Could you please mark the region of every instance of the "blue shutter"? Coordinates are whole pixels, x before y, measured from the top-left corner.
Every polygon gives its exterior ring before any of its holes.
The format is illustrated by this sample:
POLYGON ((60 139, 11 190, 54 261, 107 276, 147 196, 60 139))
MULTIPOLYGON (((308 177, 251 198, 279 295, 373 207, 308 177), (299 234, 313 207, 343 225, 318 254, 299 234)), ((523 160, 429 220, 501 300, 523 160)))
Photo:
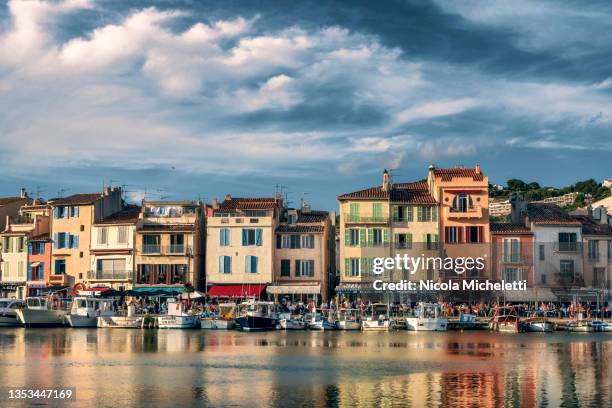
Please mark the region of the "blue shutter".
POLYGON ((28 244, 28 254, 31 255, 32 255, 33 251, 33 245, 36 243, 30 242, 28 244))
POLYGON ((242 244, 243 246, 247 246, 248 242, 248 231, 246 229, 242 229, 242 244))
POLYGON ((59 239, 59 235, 58 233, 54 233, 54 248, 57 249, 59 248, 58 243, 59 239))
POLYGON ((66 233, 63 233, 64 248, 70 248, 70 234, 66 233))
POLYGON ((60 208, 56 207, 54 209, 54 218, 57 219, 59 218, 59 209, 60 208))
POLYGON ((39 279, 41 280, 45 280, 44 269, 44 262, 40 262, 39 267, 39 279))
POLYGON ((80 207, 77 206, 73 207, 74 211, 74 215, 75 217, 79 217, 79 208, 80 207))
POLYGON ((40 242, 39 245, 39 253, 40 255, 44 255, 45 251, 45 242, 40 242))
POLYGON ((258 228, 257 230, 256 228, 256 245, 258 246, 262 246, 262 229, 258 228))
POLYGON ((253 273, 257 273, 257 260, 258 260, 257 256, 251 256, 251 272, 253 273))
POLYGON ((30 262, 28 262, 27 275, 27 279, 28 281, 32 280, 32 266, 30 262))
POLYGON ((225 256, 224 259, 224 269, 225 273, 231 273, 231 257, 229 256, 225 256))

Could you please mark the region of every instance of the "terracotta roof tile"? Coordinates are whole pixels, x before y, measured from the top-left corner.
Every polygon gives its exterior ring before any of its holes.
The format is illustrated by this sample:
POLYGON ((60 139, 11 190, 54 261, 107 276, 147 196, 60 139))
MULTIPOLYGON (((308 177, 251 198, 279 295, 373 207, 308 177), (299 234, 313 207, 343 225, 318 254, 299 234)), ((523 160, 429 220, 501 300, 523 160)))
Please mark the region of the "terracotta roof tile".
POLYGON ((267 198, 233 198, 224 200, 220 205, 219 211, 251 210, 262 210, 271 209, 275 208, 278 204, 278 200, 275 198, 267 198))
POLYGON ((481 171, 477 173, 475 168, 464 168, 458 167, 456 168, 435 168, 433 171, 435 177, 440 177, 444 181, 451 181, 454 177, 471 178, 475 181, 484 181, 484 176, 481 171))
POLYGON ((27 200, 27 199, 19 197, 0 197, 0 206, 6 205, 22 200, 27 200))
POLYGON ((581 223, 570 215, 557 205, 545 203, 527 203, 527 214, 530 221, 536 224, 549 225, 580 225, 581 223))
POLYGON ((612 226, 605 224, 601 224, 591 217, 587 215, 576 215, 572 217, 579 221, 582 225, 582 233, 585 235, 601 235, 612 236, 612 226))
POLYGON ((99 222, 95 224, 98 225, 121 224, 135 224, 139 217, 141 211, 141 207, 136 205, 130 205, 123 210, 110 215, 99 222))
POLYGON ((353 199, 391 199, 392 202, 411 203, 416 204, 436 204, 435 200, 428 191, 427 183, 423 182, 416 182, 412 183, 399 183, 393 184, 390 192, 383 190, 382 186, 373 187, 366 189, 338 196, 338 200, 353 199))
POLYGON ((323 233, 325 228, 321 225, 282 225, 276 228, 276 232, 283 233, 323 233))
POLYGON ((79 193, 81 194, 76 194, 63 198, 57 199, 50 203, 52 206, 65 205, 91 205, 97 200, 102 197, 101 193, 79 193))
POLYGON ((297 222, 298 224, 317 223, 325 222, 329 218, 329 214, 327 211, 323 211, 311 210, 312 211, 305 213, 299 210, 297 222))
POLYGON ((191 224, 143 224, 139 231, 148 233, 153 232, 191 232, 195 231, 195 225, 191 224))
POLYGON ((507 223, 491 223, 490 226, 491 231, 494 235, 496 233, 500 234, 504 233, 523 234, 532 234, 531 230, 523 224, 507 223))

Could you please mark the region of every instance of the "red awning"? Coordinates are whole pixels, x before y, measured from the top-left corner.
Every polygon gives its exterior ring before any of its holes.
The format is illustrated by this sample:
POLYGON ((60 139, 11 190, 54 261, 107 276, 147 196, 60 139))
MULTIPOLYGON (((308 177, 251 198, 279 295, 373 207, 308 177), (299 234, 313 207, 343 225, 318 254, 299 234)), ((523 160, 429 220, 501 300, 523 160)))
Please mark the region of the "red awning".
POLYGON ((267 285, 260 285, 257 284, 253 285, 214 285, 208 290, 207 295, 211 297, 228 297, 237 298, 254 297, 259 298, 265 289, 267 285))

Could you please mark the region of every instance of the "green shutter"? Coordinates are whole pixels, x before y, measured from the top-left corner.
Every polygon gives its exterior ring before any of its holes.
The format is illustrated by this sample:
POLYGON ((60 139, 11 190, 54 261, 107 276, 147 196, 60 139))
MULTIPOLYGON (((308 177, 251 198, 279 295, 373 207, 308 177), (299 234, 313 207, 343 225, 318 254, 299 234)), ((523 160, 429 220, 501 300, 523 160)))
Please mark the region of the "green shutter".
POLYGON ((408 222, 412 222, 413 220, 413 206, 407 206, 406 209, 406 218, 408 222))
POLYGON ((359 231, 359 244, 360 246, 364 246, 366 243, 366 229, 364 228, 360 228, 359 231))
POLYGON ((432 208, 432 221, 437 222, 437 208, 438 207, 434 206, 432 208))
POLYGON ((350 246, 350 231, 349 229, 345 229, 345 246, 350 246))
POLYGON ((377 220, 382 218, 382 204, 380 203, 373 203, 372 206, 372 211, 373 217, 376 221, 377 220))
POLYGON ((372 228, 368 228, 368 244, 371 245, 373 243, 374 239, 374 229, 372 228))
POLYGON ((350 276, 350 258, 346 257, 348 258, 345 258, 345 276, 350 276))
POLYGON ((388 244, 389 242, 389 230, 386 228, 384 228, 382 232, 383 238, 383 244, 388 244))
POLYGON ((408 249, 412 249, 412 235, 413 234, 409 233, 407 234, 406 235, 406 245, 408 249))
POLYGON ((424 221, 423 220, 423 208, 422 206, 418 206, 417 209, 417 220, 420 222, 424 221))
POLYGON ((393 220, 396 221, 400 221, 398 220, 399 216, 399 210, 398 206, 393 206, 393 220))

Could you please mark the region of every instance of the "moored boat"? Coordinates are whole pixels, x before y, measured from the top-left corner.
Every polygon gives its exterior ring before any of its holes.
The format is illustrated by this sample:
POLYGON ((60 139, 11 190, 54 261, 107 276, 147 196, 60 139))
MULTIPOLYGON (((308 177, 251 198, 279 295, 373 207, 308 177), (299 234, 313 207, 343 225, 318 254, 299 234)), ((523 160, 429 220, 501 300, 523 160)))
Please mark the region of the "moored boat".
POLYGON ((514 315, 501 315, 495 316, 491 323, 491 329, 495 331, 502 332, 507 332, 516 333, 520 332, 520 322, 518 316, 514 315))
POLYGON ((279 323, 276 311, 276 306, 274 302, 250 300, 240 304, 240 314, 236 321, 242 331, 253 331, 274 330, 279 323))
POLYGON ((417 306, 415 316, 406 318, 407 330, 416 331, 447 331, 448 325, 448 320, 441 316, 441 308, 439 304, 436 304, 420 302, 417 306))
POLYGON ((612 326, 609 322, 598 320, 591 322, 592 328, 593 326, 595 332, 612 332, 612 326))
POLYGON ((556 327, 555 323, 551 321, 544 317, 533 317, 529 318, 522 322, 523 327, 525 332, 551 332, 555 331, 556 327))
POLYGON ((361 330, 361 311, 358 309, 339 309, 336 324, 337 329, 342 330, 361 330))
POLYGON ((69 325, 74 328, 85 327, 97 327, 98 316, 109 317, 115 314, 112 309, 112 300, 79 296, 73 300, 70 313, 65 315, 65 318, 69 325))
POLYGON ((302 316, 298 315, 291 316, 291 313, 280 313, 279 316, 279 325, 282 330, 304 330, 308 327, 307 323, 302 316))
POLYGON ((63 307, 63 300, 58 299, 54 301, 51 301, 45 297, 28 297, 26 299, 24 308, 16 309, 16 313, 23 325, 27 327, 43 327, 61 326, 65 325, 64 316, 68 313, 63 307))
POLYGON ((567 326, 567 330, 571 332, 593 332, 595 331, 595 327, 593 326, 591 321, 587 320, 578 320, 576 321, 570 322, 567 326))
POLYGON ((337 328, 336 327, 329 317, 329 313, 323 310, 316 310, 312 315, 308 326, 310 330, 317 330, 321 331, 334 330, 337 328))
POLYGON ((24 302, 18 299, 14 299, 2 298, 0 301, 0 327, 8 327, 21 326, 22 323, 17 315, 16 310, 25 306, 24 302))
POLYGON ((186 306, 185 301, 174 299, 167 300, 167 314, 157 316, 157 325, 159 329, 190 329, 200 327, 200 323, 199 316, 194 314, 190 311, 186 310, 186 306))
POLYGON ((369 313, 366 318, 361 320, 361 329, 364 331, 389 331, 391 323, 389 317, 389 305, 381 303, 376 303, 371 306, 369 313))
POLYGON ((205 329, 229 330, 236 328, 235 316, 236 318, 236 303, 229 302, 227 303, 222 303, 218 305, 218 313, 214 313, 200 318, 200 328, 205 329))

